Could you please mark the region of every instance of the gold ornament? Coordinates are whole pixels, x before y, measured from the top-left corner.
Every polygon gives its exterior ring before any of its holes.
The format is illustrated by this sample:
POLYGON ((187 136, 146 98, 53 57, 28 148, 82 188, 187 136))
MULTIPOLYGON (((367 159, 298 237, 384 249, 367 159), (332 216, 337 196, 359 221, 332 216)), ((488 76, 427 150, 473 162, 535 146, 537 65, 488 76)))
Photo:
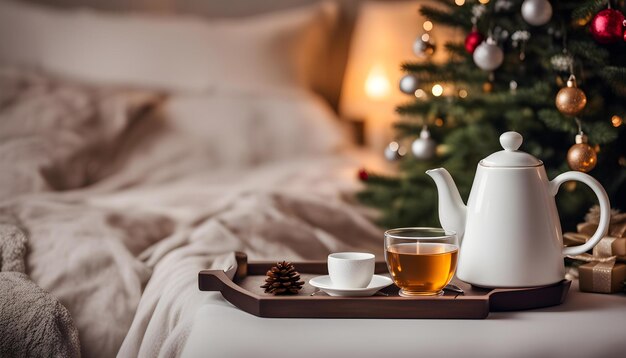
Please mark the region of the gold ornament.
POLYGON ((555 103, 558 110, 563 114, 571 116, 575 116, 581 112, 585 108, 587 101, 585 93, 577 87, 576 80, 574 75, 571 74, 567 82, 567 86, 561 89, 557 94, 555 103))
POLYGON ((573 170, 584 172, 589 172, 594 168, 597 162, 597 154, 593 147, 590 146, 587 142, 587 136, 581 133, 576 136, 576 143, 569 150, 567 154, 567 160, 569 167, 573 170))
POLYGON ((493 84, 490 82, 484 82, 482 86, 483 92, 486 93, 491 93, 493 90, 493 84))

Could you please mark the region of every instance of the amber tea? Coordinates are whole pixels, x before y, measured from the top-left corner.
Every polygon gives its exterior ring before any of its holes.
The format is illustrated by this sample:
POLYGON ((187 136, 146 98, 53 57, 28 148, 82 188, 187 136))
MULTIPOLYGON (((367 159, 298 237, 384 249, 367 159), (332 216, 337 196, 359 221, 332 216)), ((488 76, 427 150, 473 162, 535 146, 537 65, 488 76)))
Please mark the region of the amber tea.
POLYGON ((458 252, 458 246, 453 244, 424 242, 390 244, 385 251, 387 266, 396 285, 401 288, 403 295, 429 295, 440 294, 443 288, 449 283, 453 276, 456 268, 458 252))

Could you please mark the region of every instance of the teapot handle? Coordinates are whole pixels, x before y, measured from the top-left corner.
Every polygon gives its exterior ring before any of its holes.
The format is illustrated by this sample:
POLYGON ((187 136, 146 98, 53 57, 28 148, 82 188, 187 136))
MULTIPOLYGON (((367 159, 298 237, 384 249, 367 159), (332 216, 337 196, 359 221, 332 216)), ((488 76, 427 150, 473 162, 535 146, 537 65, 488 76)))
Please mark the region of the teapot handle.
POLYGON ((598 227, 596 231, 590 239, 585 244, 574 246, 566 247, 562 250, 563 255, 575 255, 582 254, 592 249, 608 232, 610 216, 610 204, 608 196, 601 184, 594 178, 587 174, 575 171, 569 171, 559 175, 549 183, 549 188, 552 195, 556 195, 561 184, 567 181, 579 181, 589 186, 594 192, 599 200, 600 210, 600 217, 598 227))

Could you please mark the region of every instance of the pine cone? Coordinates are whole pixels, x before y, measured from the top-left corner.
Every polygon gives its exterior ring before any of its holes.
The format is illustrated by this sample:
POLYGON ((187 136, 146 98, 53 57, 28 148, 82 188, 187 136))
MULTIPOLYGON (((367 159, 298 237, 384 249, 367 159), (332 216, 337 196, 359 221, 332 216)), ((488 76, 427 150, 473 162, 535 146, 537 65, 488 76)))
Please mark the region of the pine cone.
POLYGON ((291 263, 283 261, 284 262, 279 262, 266 273, 267 277, 264 285, 260 287, 265 289, 265 293, 272 293, 276 295, 285 294, 296 294, 302 287, 305 281, 300 281, 300 276, 291 263))

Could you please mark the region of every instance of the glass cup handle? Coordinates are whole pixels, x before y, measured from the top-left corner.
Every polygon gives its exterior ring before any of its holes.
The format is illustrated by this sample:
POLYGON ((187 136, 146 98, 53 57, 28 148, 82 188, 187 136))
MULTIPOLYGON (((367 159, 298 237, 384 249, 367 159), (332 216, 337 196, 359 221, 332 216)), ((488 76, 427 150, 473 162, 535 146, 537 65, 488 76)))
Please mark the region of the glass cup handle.
POLYGON ((608 196, 601 184, 594 178, 587 174, 575 171, 570 171, 561 174, 549 182, 550 192, 554 197, 559 189, 560 185, 567 181, 572 180, 582 182, 591 188, 597 196, 600 207, 600 217, 598 227, 596 231, 593 235, 585 244, 570 247, 566 247, 562 250, 563 255, 575 255, 582 254, 592 249, 608 232, 610 216, 610 204, 608 196))

